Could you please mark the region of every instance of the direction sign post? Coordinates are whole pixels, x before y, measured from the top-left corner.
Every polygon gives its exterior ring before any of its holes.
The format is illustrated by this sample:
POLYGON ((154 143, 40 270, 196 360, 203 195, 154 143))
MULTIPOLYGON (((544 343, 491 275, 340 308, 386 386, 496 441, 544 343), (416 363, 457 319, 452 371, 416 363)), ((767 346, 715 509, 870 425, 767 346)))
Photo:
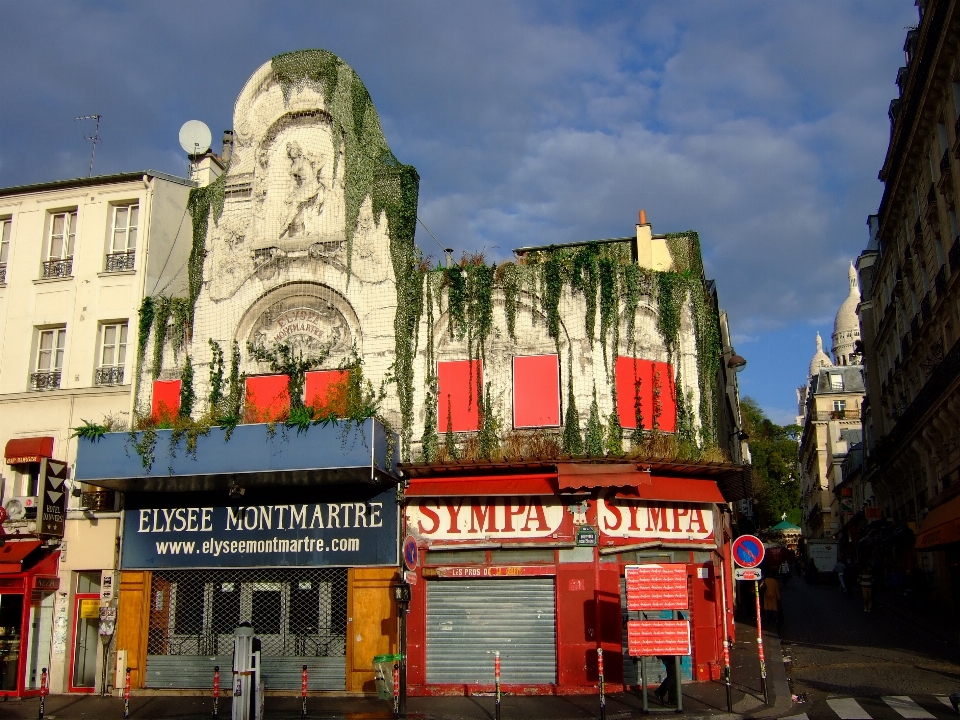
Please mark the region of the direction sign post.
POLYGON ((755 593, 758 654, 761 673, 761 687, 764 697, 764 703, 769 705, 766 677, 766 671, 763 646, 761 609, 760 605, 759 582, 761 575, 759 568, 765 556, 765 551, 762 541, 754 535, 742 535, 733 542, 731 552, 734 562, 740 567, 735 570, 735 579, 742 579, 738 576, 743 572, 743 580, 753 580, 755 593))

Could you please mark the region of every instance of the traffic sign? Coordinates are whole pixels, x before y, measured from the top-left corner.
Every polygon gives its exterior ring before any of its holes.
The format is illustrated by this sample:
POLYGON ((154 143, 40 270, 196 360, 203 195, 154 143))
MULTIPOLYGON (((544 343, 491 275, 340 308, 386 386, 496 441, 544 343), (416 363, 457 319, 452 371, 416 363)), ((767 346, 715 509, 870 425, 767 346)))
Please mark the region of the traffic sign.
POLYGON ((741 567, 748 568, 754 568, 759 566, 764 559, 765 551, 762 541, 754 535, 742 535, 733 542, 732 553, 735 563, 741 567))
POLYGON ((419 563, 419 549, 415 538, 408 535, 404 541, 403 550, 403 556, 405 565, 408 570, 415 571, 419 563))
POLYGON ((762 571, 758 568, 734 568, 734 580, 751 581, 757 581, 762 579, 762 571))

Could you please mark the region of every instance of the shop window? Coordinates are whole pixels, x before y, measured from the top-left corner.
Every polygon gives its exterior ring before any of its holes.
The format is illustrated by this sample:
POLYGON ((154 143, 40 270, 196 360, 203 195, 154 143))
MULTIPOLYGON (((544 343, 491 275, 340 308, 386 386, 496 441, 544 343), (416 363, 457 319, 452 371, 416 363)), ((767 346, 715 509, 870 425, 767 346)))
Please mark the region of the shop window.
POLYGON ((282 592, 278 589, 254 589, 252 593, 252 611, 251 620, 254 630, 257 634, 280 634, 282 625, 282 592))
POLYGON ((42 673, 44 668, 49 668, 53 630, 53 620, 55 593, 35 593, 32 596, 29 618, 29 624, 30 632, 27 647, 28 661, 25 687, 29 690, 35 690, 41 688, 42 673))
POLYGON ((304 400, 306 405, 312 408, 320 416, 326 416, 343 417, 346 413, 347 407, 347 387, 349 376, 348 371, 340 370, 306 372, 304 400))
POLYGON ((180 404, 181 380, 164 381, 158 380, 153 382, 153 391, 151 407, 151 415, 155 422, 172 424, 179 412, 180 404))
POLYGON ((241 594, 238 582, 220 582, 215 585, 213 601, 213 617, 218 619, 225 628, 231 624, 235 626, 240 622, 241 594))
POLYGON ((454 432, 474 431, 479 430, 478 387, 482 388, 482 360, 463 360, 465 361, 438 362, 438 431, 444 433, 450 423, 454 432))
POLYGON ((676 391, 672 366, 667 363, 623 356, 617 358, 615 370, 617 395, 617 412, 622 427, 626 429, 637 429, 638 407, 642 421, 642 429, 652 429, 656 415, 658 429, 665 432, 674 432, 676 425, 676 391), (659 411, 655 413, 655 399, 658 399, 659 411))
POLYGON ((174 628, 174 633, 186 635, 199 635, 203 630, 204 588, 202 584, 178 583, 174 586, 173 601, 175 605, 174 617, 175 621, 174 628))
POLYGON ((244 419, 246 423, 271 422, 284 418, 289 410, 290 405, 287 375, 252 376, 246 379, 246 392, 244 410, 244 419))
POLYGON ((4 634, 0 639, 0 691, 17 691, 18 676, 21 647, 21 636, 24 596, 20 594, 0 594, 0 627, 4 627, 4 634))
POLYGON ((513 358, 513 408, 515 428, 559 427, 561 414, 560 396, 559 357, 555 354, 534 356, 517 356, 513 358))

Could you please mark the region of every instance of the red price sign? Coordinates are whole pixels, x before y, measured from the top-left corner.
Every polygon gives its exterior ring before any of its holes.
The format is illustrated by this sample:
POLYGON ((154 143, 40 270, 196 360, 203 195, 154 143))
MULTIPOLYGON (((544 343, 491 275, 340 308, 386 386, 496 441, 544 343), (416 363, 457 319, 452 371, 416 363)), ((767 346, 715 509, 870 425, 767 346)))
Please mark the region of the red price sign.
POLYGON ((686 566, 682 564, 644 565, 627 566, 625 570, 628 610, 632 611, 653 610, 682 610, 688 608, 688 598, 686 566))
POLYGON ((628 645, 630 657, 645 657, 663 655, 691 655, 690 625, 688 621, 682 620, 647 620, 643 621, 628 621, 628 645))

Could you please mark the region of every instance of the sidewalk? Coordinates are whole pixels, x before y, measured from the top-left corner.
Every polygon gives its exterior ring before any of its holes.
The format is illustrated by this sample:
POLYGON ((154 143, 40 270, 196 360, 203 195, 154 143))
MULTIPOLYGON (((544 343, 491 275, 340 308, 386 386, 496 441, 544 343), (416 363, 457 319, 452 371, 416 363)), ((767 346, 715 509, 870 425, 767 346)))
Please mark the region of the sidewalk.
MULTIPOLYGON (((737 622, 737 641, 731 651, 733 713, 726 712, 726 690, 723 682, 703 682, 684 684, 684 718, 710 718, 714 720, 738 720, 744 717, 763 719, 788 715, 792 705, 777 634, 764 633, 770 705, 765 707, 762 701, 755 627, 737 622)), ((599 717, 599 695, 574 696, 504 696, 501 707, 503 720, 585 720, 599 717)), ((421 697, 408 699, 408 717, 424 720, 493 720, 495 703, 492 696, 421 697)), ((210 720, 213 699, 208 696, 134 695, 130 702, 132 720, 210 720)), ((45 700, 45 718, 49 720, 120 720, 123 716, 123 700, 113 697, 54 695, 45 700)), ((308 698, 308 717, 315 720, 392 718, 392 704, 371 697, 312 696, 308 698)), ((639 692, 608 694, 606 708, 607 720, 625 720, 642 717, 642 698, 639 692)), ((271 720, 293 720, 300 717, 301 700, 297 697, 273 697, 267 696, 265 716, 271 720)), ((38 717, 39 699, 0 702, 0 717, 12 720, 32 720, 38 717)), ((673 712, 659 705, 651 691, 649 696, 650 718, 659 715, 674 716, 673 712)), ((221 697, 220 718, 229 719, 231 697, 221 697)))

